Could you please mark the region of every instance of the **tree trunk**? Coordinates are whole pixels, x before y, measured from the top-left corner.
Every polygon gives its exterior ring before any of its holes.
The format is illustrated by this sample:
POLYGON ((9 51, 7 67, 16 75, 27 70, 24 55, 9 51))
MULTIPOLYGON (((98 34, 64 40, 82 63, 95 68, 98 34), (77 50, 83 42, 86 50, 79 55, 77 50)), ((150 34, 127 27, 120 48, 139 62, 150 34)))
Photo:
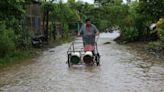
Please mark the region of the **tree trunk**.
POLYGON ((50 11, 46 10, 45 15, 46 25, 45 26, 44 33, 45 37, 45 41, 48 42, 48 30, 49 20, 48 22, 49 18, 48 20, 49 16, 49 12, 50 11))

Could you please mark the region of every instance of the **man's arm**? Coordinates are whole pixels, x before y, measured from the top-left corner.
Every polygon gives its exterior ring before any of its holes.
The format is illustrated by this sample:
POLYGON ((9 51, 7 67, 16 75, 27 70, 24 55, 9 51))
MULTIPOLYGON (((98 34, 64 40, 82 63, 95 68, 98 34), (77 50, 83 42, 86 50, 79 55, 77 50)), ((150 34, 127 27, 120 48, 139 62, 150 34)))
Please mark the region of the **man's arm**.
POLYGON ((84 25, 82 25, 80 29, 81 30, 79 30, 77 35, 80 36, 82 34, 84 27, 84 25))
POLYGON ((94 27, 96 35, 99 35, 99 31, 95 25, 92 27, 94 27))
POLYGON ((80 32, 78 32, 77 36, 80 36, 80 32))

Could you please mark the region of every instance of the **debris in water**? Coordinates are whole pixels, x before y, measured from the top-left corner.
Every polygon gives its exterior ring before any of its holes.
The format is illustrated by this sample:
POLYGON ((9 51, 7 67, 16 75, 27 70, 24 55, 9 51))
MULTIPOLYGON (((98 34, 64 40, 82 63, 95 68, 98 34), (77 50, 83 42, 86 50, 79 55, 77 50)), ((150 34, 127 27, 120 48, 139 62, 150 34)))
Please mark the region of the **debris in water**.
POLYGON ((55 50, 51 50, 48 52, 55 52, 55 50))
POLYGON ((111 42, 106 42, 103 44, 111 44, 111 42))

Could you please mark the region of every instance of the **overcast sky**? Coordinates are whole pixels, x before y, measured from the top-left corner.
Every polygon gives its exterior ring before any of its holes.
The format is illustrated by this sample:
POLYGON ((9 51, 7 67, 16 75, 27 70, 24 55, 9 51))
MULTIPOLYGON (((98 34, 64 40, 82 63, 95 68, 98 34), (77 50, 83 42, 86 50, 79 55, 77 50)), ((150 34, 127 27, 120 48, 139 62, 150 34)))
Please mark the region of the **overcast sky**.
MULTIPOLYGON (((89 2, 87 3, 92 3, 93 5, 94 1, 95 0, 81 0, 79 1, 89 2)), ((62 0, 65 2, 67 2, 67 0, 62 0)), ((125 2, 126 2, 126 0, 122 0, 125 2)), ((77 1, 79 0, 75 0, 77 1)))

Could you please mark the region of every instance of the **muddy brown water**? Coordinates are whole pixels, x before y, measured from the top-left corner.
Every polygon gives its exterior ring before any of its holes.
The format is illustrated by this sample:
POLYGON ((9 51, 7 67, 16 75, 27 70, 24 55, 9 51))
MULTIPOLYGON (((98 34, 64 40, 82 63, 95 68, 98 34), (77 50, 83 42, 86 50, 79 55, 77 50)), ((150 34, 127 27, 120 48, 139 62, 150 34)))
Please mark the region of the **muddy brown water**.
POLYGON ((119 45, 112 40, 120 34, 115 32, 111 34, 107 33, 102 33, 98 42, 98 46, 101 57, 101 66, 87 66, 83 65, 73 66, 72 68, 68 68, 66 61, 67 60, 66 56, 66 52, 70 44, 71 43, 64 44, 48 50, 43 52, 40 57, 32 60, 32 62, 18 65, 15 67, 7 68, 0 72, 0 92, 164 92, 164 63, 149 56, 143 54, 141 55, 131 49, 131 47, 119 45), (110 42, 110 44, 103 44, 107 42, 110 42), (149 62, 154 61, 156 62, 149 62))

